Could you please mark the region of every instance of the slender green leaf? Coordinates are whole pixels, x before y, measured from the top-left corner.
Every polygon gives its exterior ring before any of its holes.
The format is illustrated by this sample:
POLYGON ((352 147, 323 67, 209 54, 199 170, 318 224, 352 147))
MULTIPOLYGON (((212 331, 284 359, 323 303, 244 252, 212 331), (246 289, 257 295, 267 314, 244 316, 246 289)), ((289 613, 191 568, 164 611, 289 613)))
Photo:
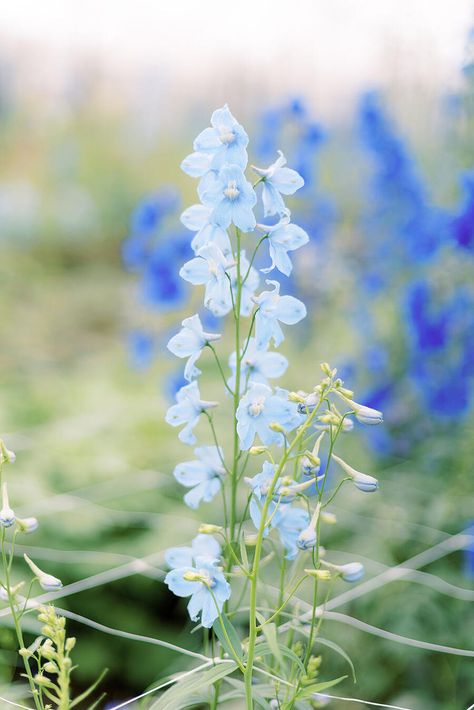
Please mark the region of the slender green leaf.
MULTIPOLYGON (((300 658, 288 647, 280 646, 279 649, 280 655, 282 655, 289 659, 293 662, 297 664, 300 670, 304 675, 305 669, 303 664, 300 658)), ((258 644, 255 650, 256 656, 264 656, 270 654, 274 655, 273 649, 268 643, 264 642, 258 644)))
POLYGON ((208 669, 182 679, 178 679, 175 685, 163 693, 163 695, 151 706, 150 710, 180 710, 186 706, 188 698, 199 691, 203 688, 208 687, 227 675, 235 671, 238 666, 235 662, 221 663, 208 669))
POLYGON ((338 678, 329 681, 317 683, 312 684, 303 688, 299 691, 295 697, 296 699, 309 698, 314 694, 334 686, 342 681, 349 676, 345 675, 338 678))
POLYGON ((272 654, 278 663, 280 667, 284 668, 284 663, 281 649, 278 641, 276 625, 273 623, 263 624, 262 630, 272 654))
POLYGON ((240 639, 235 628, 224 612, 221 613, 221 618, 216 619, 213 625, 213 629, 220 642, 227 653, 231 658, 235 659, 236 657, 240 660, 242 660, 244 656, 240 639))
POLYGON ((109 669, 105 669, 100 675, 97 679, 88 689, 78 696, 71 702, 70 706, 71 710, 73 708, 87 698, 97 687, 101 682, 105 676, 109 669))
POLYGON ((351 659, 347 653, 340 646, 334 642, 327 639, 318 636, 315 640, 315 644, 319 643, 333 650, 344 658, 349 665, 351 669, 354 683, 357 682, 356 678, 356 674, 354 665, 351 659))

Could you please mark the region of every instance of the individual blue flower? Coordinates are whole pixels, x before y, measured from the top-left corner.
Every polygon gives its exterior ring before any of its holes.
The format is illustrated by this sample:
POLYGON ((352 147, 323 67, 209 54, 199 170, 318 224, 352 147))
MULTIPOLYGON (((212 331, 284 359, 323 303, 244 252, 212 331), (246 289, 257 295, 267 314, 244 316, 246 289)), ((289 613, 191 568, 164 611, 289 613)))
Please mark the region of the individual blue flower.
POLYGON ((285 556, 287 560, 293 560, 297 556, 299 547, 299 540, 301 533, 309 526, 309 514, 305 509, 289 505, 280 506, 277 509, 271 524, 273 528, 277 530, 281 541, 287 552, 285 556))
POLYGON ((265 169, 252 166, 252 168, 262 179, 262 198, 265 216, 281 213, 285 211, 285 205, 281 195, 292 195, 304 185, 304 181, 297 171, 286 167, 286 160, 282 152, 278 151, 279 155, 278 159, 271 165, 265 169))
MULTIPOLYGON (((284 356, 277 352, 270 352, 265 348, 261 349, 257 347, 255 338, 250 338, 248 344, 247 348, 241 362, 241 373, 242 381, 248 384, 253 383, 259 383, 268 384, 268 379, 273 379, 282 376, 288 367, 288 361, 284 356)), ((229 366, 233 373, 231 377, 228 381, 229 387, 234 388, 235 384, 236 360, 236 354, 234 351, 229 358, 229 366)))
POLYGON ((184 264, 179 273, 184 280, 196 285, 205 285, 204 305, 216 316, 226 315, 232 308, 232 300, 229 279, 225 271, 232 265, 216 244, 208 243, 200 249, 197 256, 184 264))
POLYGON ((268 235, 267 237, 270 255, 272 262, 270 267, 261 269, 262 273, 267 273, 276 268, 285 275, 289 276, 292 270, 292 263, 287 251, 293 251, 308 243, 309 239, 308 234, 300 227, 294 224, 290 224, 290 211, 285 209, 278 223, 274 225, 267 225, 257 224, 257 228, 262 232, 268 235))
POLYGON ((243 127, 239 124, 230 111, 226 103, 223 107, 214 111, 211 118, 211 127, 207 128, 198 135, 194 141, 193 146, 196 152, 183 161, 182 169, 193 177, 199 176, 199 170, 204 170, 207 158, 208 164, 207 170, 219 170, 224 164, 229 163, 239 166, 242 170, 246 168, 248 160, 246 148, 249 142, 249 138, 243 127))
POLYGON ((182 320, 182 327, 181 331, 172 337, 167 345, 168 350, 178 357, 183 358, 188 358, 184 371, 185 379, 189 382, 199 376, 202 372, 195 365, 202 352, 203 348, 209 343, 218 340, 222 335, 209 333, 204 331, 198 314, 182 320))
POLYGON ((277 424, 287 431, 291 431, 304 419, 298 414, 296 404, 288 400, 287 391, 277 388, 274 394, 271 388, 264 384, 254 383, 241 399, 237 411, 237 428, 242 450, 248 450, 252 445, 257 433, 263 444, 267 445, 276 444, 281 445, 285 442, 283 434, 270 428, 270 424, 277 424))
POLYGON ((232 255, 232 249, 229 236, 226 230, 219 226, 210 222, 210 218, 212 213, 213 207, 200 204, 195 204, 184 211, 181 216, 181 221, 186 228, 196 233, 191 242, 191 246, 195 253, 209 242, 214 243, 221 249, 225 256, 232 255))
MULTIPOLYGON (((255 292, 259 285, 260 279, 258 272, 253 266, 251 267, 244 250, 242 249, 240 259, 240 267, 241 277, 245 276, 248 271, 248 277, 241 286, 241 303, 240 314, 245 317, 249 316, 253 309, 254 303, 253 299, 255 292)), ((237 291, 237 267, 233 265, 228 270, 230 281, 235 303, 237 291)))
POLYGON ((285 339, 278 321, 288 325, 296 324, 306 316, 306 307, 301 301, 292 296, 288 295, 280 296, 280 285, 277 281, 267 280, 266 283, 274 286, 273 291, 268 291, 262 292, 259 296, 254 298, 254 302, 258 305, 258 310, 255 317, 256 333, 256 341, 259 348, 265 348, 272 338, 276 347, 285 339))
POLYGON ((182 485, 191 489, 184 497, 184 501, 191 509, 197 509, 201 502, 210 502, 218 492, 221 486, 221 481, 225 474, 225 470, 222 459, 223 455, 222 449, 215 446, 204 446, 195 448, 195 453, 198 459, 181 463, 175 467, 173 474, 177 481, 182 485))
POLYGON ((212 536, 206 535, 198 535, 192 542, 192 547, 172 548, 166 552, 165 558, 167 563, 172 569, 166 576, 164 581, 172 592, 178 597, 191 597, 188 606, 188 612, 192 621, 197 621, 201 616, 201 623, 204 628, 210 628, 219 615, 225 601, 231 597, 231 589, 217 561, 220 556, 220 546, 212 536))
POLYGON ((184 428, 179 432, 178 437, 182 442, 191 445, 196 444, 196 438, 192 431, 197 423, 201 414, 209 409, 218 405, 217 402, 201 400, 197 381, 194 381, 189 384, 181 388, 176 394, 176 404, 171 406, 168 410, 165 419, 168 424, 175 427, 185 424, 184 428))
MULTIPOLYGON (((275 465, 265 460, 261 473, 256 474, 253 478, 245 478, 245 482, 249 485, 252 490, 252 495, 249 506, 249 513, 254 526, 259 529, 261 521, 261 514, 264 503, 271 486, 272 481, 275 474, 275 465)), ((277 503, 273 501, 269 504, 268 511, 268 519, 271 520, 276 507, 277 503)), ((281 485, 281 477, 276 482, 273 493, 278 494, 278 490, 281 485)), ((268 535, 269 530, 268 525, 264 531, 264 536, 268 535)))
POLYGON ((256 222, 253 210, 257 200, 255 192, 251 184, 246 179, 244 174, 238 165, 226 164, 221 169, 217 175, 210 173, 200 182, 199 195, 204 205, 212 206, 211 222, 225 229, 232 223, 244 232, 252 231, 255 227, 256 222))

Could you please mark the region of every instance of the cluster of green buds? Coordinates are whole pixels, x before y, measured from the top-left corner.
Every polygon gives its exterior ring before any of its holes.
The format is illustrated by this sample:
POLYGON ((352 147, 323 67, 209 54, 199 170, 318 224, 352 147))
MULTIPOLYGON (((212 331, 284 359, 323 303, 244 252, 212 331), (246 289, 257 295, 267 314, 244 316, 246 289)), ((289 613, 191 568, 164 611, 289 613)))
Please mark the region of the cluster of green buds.
POLYGON ((41 632, 45 639, 37 649, 39 661, 38 672, 34 678, 35 683, 48 699, 54 702, 61 709, 70 707, 70 678, 72 670, 72 662, 70 654, 76 643, 75 637, 66 637, 66 619, 62 616, 58 615, 54 606, 41 607, 38 616, 38 620, 43 623, 41 632))

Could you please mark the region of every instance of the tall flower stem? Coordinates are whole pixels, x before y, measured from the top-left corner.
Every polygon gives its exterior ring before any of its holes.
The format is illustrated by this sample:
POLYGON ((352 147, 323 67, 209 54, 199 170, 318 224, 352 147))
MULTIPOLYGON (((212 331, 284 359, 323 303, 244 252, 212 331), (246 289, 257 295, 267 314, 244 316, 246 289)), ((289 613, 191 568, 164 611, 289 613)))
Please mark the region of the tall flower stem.
MULTIPOLYGON (((14 597, 11 592, 11 586, 10 573, 11 563, 7 560, 7 556, 5 546, 5 529, 2 527, 1 538, 1 548, 3 568, 5 576, 5 584, 8 601, 20 650, 25 648, 23 635, 20 623, 17 614, 14 597)), ((43 710, 43 704, 37 690, 35 685, 31 668, 28 657, 24 654, 23 659, 26 674, 35 705, 38 710, 43 710)))
POLYGON ((281 475, 291 453, 301 440, 316 416, 323 400, 321 396, 318 404, 301 427, 293 440, 286 449, 281 461, 276 469, 261 511, 261 518, 258 532, 252 569, 250 576, 250 595, 249 628, 248 650, 246 667, 244 675, 247 710, 253 710, 252 687, 254 657, 255 659, 255 648, 257 637, 257 622, 256 618, 257 600, 258 574, 268 511, 278 479, 281 475))
POLYGON ((240 318, 242 294, 241 261, 241 235, 240 231, 236 226, 236 287, 234 317, 235 321, 235 344, 236 360, 235 383, 233 395, 233 455, 231 479, 230 533, 230 537, 231 543, 234 542, 237 513, 237 487, 239 474, 238 470, 239 454, 239 438, 237 428, 237 411, 240 399, 241 368, 242 356, 240 350, 240 318))

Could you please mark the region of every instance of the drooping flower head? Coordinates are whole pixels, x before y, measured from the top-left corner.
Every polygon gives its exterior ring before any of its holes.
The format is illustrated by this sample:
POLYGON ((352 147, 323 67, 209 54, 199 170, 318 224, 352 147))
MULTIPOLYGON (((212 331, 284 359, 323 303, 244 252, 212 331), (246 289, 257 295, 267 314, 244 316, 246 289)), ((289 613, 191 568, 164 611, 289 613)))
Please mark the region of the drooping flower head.
POLYGON ((285 167, 287 161, 282 152, 278 150, 279 156, 275 162, 265 169, 252 166, 253 170, 262 178, 262 197, 265 217, 285 211, 285 205, 281 195, 292 195, 300 188, 304 185, 304 180, 295 170, 285 167))
POLYGON ((276 347, 285 339, 279 322, 289 325, 296 324, 306 316, 306 307, 301 301, 294 297, 289 295, 280 296, 280 286, 279 282, 267 279, 266 283, 275 287, 270 291, 265 291, 253 299, 258 307, 255 319, 256 329, 256 341, 259 348, 263 348, 267 346, 272 338, 276 347))
POLYGON ((257 228, 262 232, 268 235, 269 250, 272 261, 270 267, 262 269, 262 273, 267 273, 276 268, 282 273, 287 276, 291 275, 292 267, 292 262, 287 252, 293 251, 308 243, 309 239, 308 234, 300 227, 290 223, 291 216, 289 210, 285 209, 282 214, 278 223, 274 225, 269 225, 257 224, 257 228))
POLYGON ((224 475, 225 477, 225 470, 222 459, 223 455, 222 449, 215 446, 203 446, 195 448, 195 453, 198 458, 195 460, 184 462, 177 465, 174 470, 173 475, 180 484, 191 489, 184 497, 184 501, 190 508, 197 509, 201 502, 209 502, 213 499, 220 489, 224 475))
POLYGON ((196 444, 196 438, 193 432, 194 427, 197 425, 200 415, 205 411, 218 405, 218 403, 213 401, 206 401, 201 399, 200 393, 197 382, 194 381, 189 384, 181 388, 176 394, 176 404, 171 406, 168 410, 165 418, 167 423, 175 427, 184 424, 183 429, 179 432, 178 437, 182 442, 191 445, 196 444))
POLYGON ((184 371, 184 377, 189 382, 199 376, 201 372, 195 365, 205 346, 209 343, 218 340, 222 335, 204 332, 199 315, 194 315, 191 317, 187 318, 182 321, 182 327, 181 331, 172 337, 167 345, 168 349, 176 356, 182 358, 188 358, 184 371))
POLYGON ((188 606, 188 612, 192 621, 196 621, 200 618, 203 628, 210 628, 219 615, 225 601, 230 598, 231 592, 230 586, 218 564, 221 552, 219 543, 211 535, 199 534, 192 542, 192 547, 171 548, 167 551, 165 557, 167 564, 172 568, 165 578, 165 583, 174 594, 181 597, 191 597, 188 606))

